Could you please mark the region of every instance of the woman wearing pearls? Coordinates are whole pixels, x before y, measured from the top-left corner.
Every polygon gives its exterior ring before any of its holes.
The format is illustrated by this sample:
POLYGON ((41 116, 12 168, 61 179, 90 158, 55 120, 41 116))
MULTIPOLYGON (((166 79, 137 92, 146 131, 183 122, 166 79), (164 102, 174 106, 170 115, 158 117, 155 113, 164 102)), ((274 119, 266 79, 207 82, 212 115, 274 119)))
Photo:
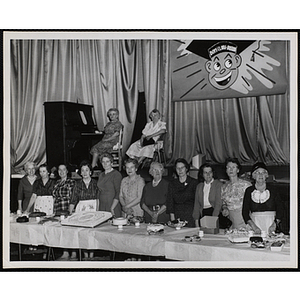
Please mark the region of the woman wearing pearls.
POLYGON ((149 173, 153 178, 153 180, 145 185, 142 196, 141 202, 141 206, 145 213, 144 218, 146 223, 167 223, 169 220, 169 216, 166 212, 166 206, 168 190, 168 181, 162 178, 162 173, 163 175, 164 168, 162 164, 157 162, 152 162, 150 166, 149 173))

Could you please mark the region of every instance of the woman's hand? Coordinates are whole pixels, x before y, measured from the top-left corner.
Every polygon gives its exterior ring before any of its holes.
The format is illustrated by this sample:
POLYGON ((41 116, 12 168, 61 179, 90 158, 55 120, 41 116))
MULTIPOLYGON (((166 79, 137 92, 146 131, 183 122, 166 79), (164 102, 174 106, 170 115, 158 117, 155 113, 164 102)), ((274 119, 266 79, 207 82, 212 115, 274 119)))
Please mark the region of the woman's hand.
POLYGON ((229 216, 229 212, 228 208, 224 208, 223 207, 222 214, 224 217, 228 217, 229 216))
POLYGON ((153 223, 157 223, 158 217, 158 213, 157 212, 153 212, 152 215, 152 221, 153 223))
POLYGON ((255 223, 254 225, 254 221, 251 226, 255 234, 261 234, 261 230, 255 223))
POLYGON ((276 225, 275 220, 271 225, 268 230, 268 234, 270 234, 270 235, 274 233, 276 230, 276 225))
POLYGON ((132 208, 128 208, 125 206, 124 205, 123 210, 127 215, 133 215, 133 209, 132 208))
POLYGON ((144 144, 143 143, 143 141, 146 136, 144 135, 142 135, 140 139, 140 145, 144 144))

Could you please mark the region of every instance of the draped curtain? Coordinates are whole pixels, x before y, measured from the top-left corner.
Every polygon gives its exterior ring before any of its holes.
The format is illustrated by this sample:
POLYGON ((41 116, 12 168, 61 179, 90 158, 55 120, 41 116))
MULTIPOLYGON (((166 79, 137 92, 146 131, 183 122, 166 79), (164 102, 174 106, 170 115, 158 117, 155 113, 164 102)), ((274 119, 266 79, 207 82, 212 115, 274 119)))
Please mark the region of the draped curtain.
POLYGON ((206 154, 206 159, 215 163, 223 163, 227 157, 237 157, 241 163, 248 164, 252 164, 257 161, 262 161, 268 164, 278 165, 289 164, 289 133, 290 129, 289 124, 289 102, 286 95, 267 96, 235 99, 226 99, 184 102, 174 102, 174 144, 172 157, 172 161, 179 157, 183 157, 190 161, 192 157, 199 153, 206 154))
POLYGON ((43 103, 47 101, 70 101, 94 105, 94 118, 101 131, 107 122, 106 111, 113 106, 120 110, 120 120, 124 125, 124 154, 130 143, 136 119, 138 99, 138 90, 142 83, 145 94, 147 115, 154 108, 158 108, 167 124, 168 131, 165 142, 165 151, 171 165, 177 157, 185 157, 189 162, 196 153, 205 153, 207 159, 220 164, 229 156, 238 157, 242 162, 250 164, 257 160, 261 160, 267 163, 282 164, 289 164, 289 94, 248 98, 208 100, 188 102, 172 102, 172 87, 170 73, 170 42, 166 40, 11 40, 11 165, 14 172, 20 169, 27 161, 32 160, 39 164, 46 162, 45 145, 44 112, 43 103))
POLYGON ((167 156, 170 157, 172 152, 171 146, 172 144, 172 134, 173 130, 172 125, 171 104, 171 99, 172 95, 171 90, 170 55, 170 41, 166 40, 141 40, 141 50, 143 73, 144 90, 146 102, 146 114, 149 115, 150 111, 156 108, 161 112, 162 118, 167 124, 167 133, 164 139, 164 150, 167 156))
POLYGON ((103 129, 108 120, 106 114, 109 108, 116 107, 120 110, 120 120, 124 126, 124 149, 129 146, 131 134, 133 130, 138 98, 138 85, 137 42, 133 40, 33 40, 14 40, 11 44, 11 165, 14 172, 20 169, 27 161, 31 160, 39 164, 46 162, 45 145, 44 113, 43 102, 48 101, 68 101, 94 105, 94 117, 99 129, 103 129))

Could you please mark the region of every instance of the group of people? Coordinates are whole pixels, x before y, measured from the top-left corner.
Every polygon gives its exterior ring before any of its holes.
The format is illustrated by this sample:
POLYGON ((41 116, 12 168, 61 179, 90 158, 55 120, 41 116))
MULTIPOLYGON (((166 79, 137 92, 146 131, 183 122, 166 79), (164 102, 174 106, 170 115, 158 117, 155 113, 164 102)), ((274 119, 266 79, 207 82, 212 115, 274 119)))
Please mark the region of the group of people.
MULTIPOLYGON (((130 146, 126 153, 128 157, 137 159, 139 165, 146 158, 153 158, 155 147, 153 147, 162 134, 166 133, 166 123, 161 120, 161 115, 158 109, 153 109, 149 115, 150 122, 147 123, 142 131, 141 138, 130 146)), ((98 161, 103 153, 112 153, 114 146, 118 143, 119 139, 120 131, 124 128, 123 124, 119 120, 119 112, 117 108, 112 108, 108 110, 107 115, 109 121, 104 128, 104 135, 101 141, 92 147, 90 152, 92 156, 92 165, 91 163, 93 169, 98 166, 98 161)))
MULTIPOLYGON (((146 223, 165 223, 179 219, 187 222, 187 227, 201 227, 200 219, 204 216, 218 216, 220 221, 234 229, 249 228, 258 233, 262 231, 274 232, 283 215, 283 208, 281 200, 277 191, 266 183, 268 172, 266 165, 262 163, 257 163, 253 166, 251 174, 255 183, 239 178, 241 166, 237 158, 228 158, 225 163, 226 170, 229 180, 224 183, 215 177, 213 165, 206 163, 200 167, 199 174, 202 180, 198 180, 189 176, 190 164, 183 158, 177 159, 174 164, 175 176, 172 180, 163 179, 164 167, 160 162, 151 162, 149 173, 153 180, 147 183, 137 172, 141 161, 146 157, 153 158, 154 144, 160 135, 166 132, 166 123, 161 121, 159 111, 155 109, 149 115, 151 121, 147 123, 142 133, 141 139, 132 144, 126 153, 129 157, 123 165, 127 175, 124 179, 120 172, 113 168, 113 157, 110 152, 116 143, 123 125, 119 122, 119 111, 113 108, 108 111, 107 115, 110 120, 105 129, 105 134, 102 140, 91 149, 92 163, 83 160, 79 168, 80 180, 74 180, 69 177, 68 166, 64 164, 58 165, 59 180, 50 179, 50 170, 46 164, 39 166, 37 177, 35 163, 31 162, 26 163, 24 169, 27 175, 20 180, 18 195, 18 208, 28 213, 32 212, 37 199, 44 196, 53 196, 53 213, 66 211, 70 214, 87 209, 111 212, 114 217, 138 216, 143 217, 146 223), (97 181, 92 176, 95 167, 99 160, 104 171, 100 173, 97 181)), ((85 254, 92 257, 94 252, 85 254)))

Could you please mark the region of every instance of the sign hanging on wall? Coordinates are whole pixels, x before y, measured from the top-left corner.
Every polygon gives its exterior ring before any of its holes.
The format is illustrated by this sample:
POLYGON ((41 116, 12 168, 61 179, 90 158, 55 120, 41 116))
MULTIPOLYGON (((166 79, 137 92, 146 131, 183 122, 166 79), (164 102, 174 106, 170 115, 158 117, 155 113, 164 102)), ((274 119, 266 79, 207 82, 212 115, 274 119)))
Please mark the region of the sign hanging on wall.
POLYGON ((286 60, 287 54, 286 45, 287 41, 244 40, 173 40, 171 43, 171 59, 172 79, 173 101, 182 101, 255 96, 265 95, 282 94, 286 92, 287 85, 286 70, 286 60))

